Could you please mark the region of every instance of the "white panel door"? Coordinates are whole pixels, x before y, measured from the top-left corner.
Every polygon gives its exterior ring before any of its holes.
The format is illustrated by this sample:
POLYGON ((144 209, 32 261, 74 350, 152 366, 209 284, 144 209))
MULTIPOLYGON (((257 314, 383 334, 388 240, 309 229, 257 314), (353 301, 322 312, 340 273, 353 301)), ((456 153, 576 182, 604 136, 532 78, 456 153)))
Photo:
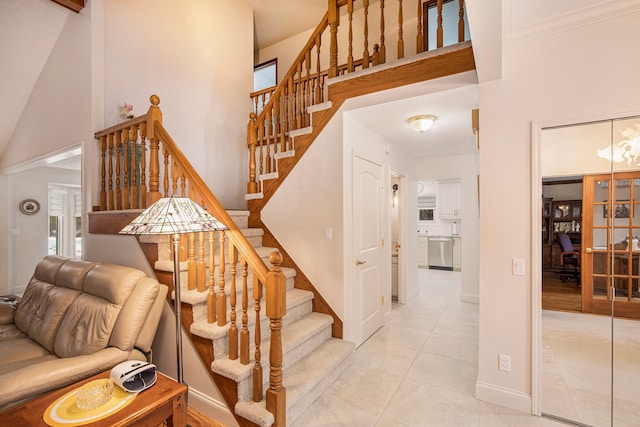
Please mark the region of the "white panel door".
POLYGON ((355 336, 356 345, 360 345, 378 329, 383 325, 383 312, 382 289, 384 273, 383 256, 383 215, 382 166, 354 155, 353 182, 353 230, 354 236, 353 243, 354 294, 353 306, 357 324, 355 336))

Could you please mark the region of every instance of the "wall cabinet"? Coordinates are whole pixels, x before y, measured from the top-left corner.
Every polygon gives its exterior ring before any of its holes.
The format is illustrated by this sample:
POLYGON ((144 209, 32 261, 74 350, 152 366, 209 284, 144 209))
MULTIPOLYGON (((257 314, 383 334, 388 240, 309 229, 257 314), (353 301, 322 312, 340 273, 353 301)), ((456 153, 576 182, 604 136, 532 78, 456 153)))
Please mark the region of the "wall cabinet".
POLYGON ((456 271, 461 271, 461 238, 459 237, 453 237, 453 253, 452 262, 453 270, 456 271))
POLYGON ((549 243, 557 243, 557 233, 566 233, 574 244, 579 244, 581 240, 582 200, 569 200, 567 201, 554 201, 553 203, 550 234, 551 240, 549 243))
POLYGON ((418 267, 428 268, 428 237, 424 236, 418 236, 418 267))
POLYGON ((460 219, 461 214, 460 211, 461 198, 460 191, 460 181, 438 181, 438 211, 440 219, 460 219))

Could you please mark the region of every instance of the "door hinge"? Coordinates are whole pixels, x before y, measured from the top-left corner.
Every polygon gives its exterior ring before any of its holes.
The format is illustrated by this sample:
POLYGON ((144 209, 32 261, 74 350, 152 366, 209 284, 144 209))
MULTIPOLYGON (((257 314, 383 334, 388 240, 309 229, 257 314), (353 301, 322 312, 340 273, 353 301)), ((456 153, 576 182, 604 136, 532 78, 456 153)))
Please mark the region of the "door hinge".
POLYGON ((378 181, 380 182, 380 188, 381 190, 384 189, 384 181, 382 180, 378 181))
POLYGON ((381 298, 381 305, 384 306, 384 302, 385 300, 383 295, 381 298))
POLYGON ((381 241, 381 247, 384 248, 385 242, 383 238, 381 241))

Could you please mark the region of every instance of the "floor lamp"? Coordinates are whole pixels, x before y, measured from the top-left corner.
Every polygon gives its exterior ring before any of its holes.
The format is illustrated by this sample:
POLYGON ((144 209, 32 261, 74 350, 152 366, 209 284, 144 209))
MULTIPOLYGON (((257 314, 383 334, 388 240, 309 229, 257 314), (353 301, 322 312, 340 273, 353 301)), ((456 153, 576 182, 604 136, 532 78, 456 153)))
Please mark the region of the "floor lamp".
POLYGON ((172 196, 159 199, 119 232, 120 234, 141 235, 173 235, 174 278, 176 330, 177 360, 177 381, 183 384, 182 338, 181 333, 180 267, 179 262, 179 234, 229 229, 227 227, 189 198, 172 196))

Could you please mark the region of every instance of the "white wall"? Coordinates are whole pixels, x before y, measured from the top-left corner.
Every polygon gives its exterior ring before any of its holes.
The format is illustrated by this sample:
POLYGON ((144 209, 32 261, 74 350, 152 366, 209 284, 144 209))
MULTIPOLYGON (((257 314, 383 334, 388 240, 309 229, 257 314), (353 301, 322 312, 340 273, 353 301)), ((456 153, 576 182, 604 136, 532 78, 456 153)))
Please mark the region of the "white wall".
POLYGON ((252 10, 246 3, 228 0, 193 0, 186 3, 167 0, 142 0, 134 2, 123 0, 104 1, 104 97, 105 127, 117 122, 118 105, 126 101, 133 104, 137 114, 144 114, 149 106, 149 96, 156 93, 160 98, 164 126, 225 208, 246 208, 243 197, 248 177, 246 146, 246 131, 251 105, 248 95, 252 90, 253 42, 253 21, 252 10))
POLYGON ((80 185, 81 177, 79 171, 39 167, 30 170, 10 175, 8 180, 9 230, 14 230, 14 235, 9 238, 9 263, 11 267, 9 271, 8 284, 9 293, 21 294, 26 287, 34 271, 37 262, 48 254, 48 249, 48 189, 49 183, 80 185), (36 199, 40 204, 40 211, 33 215, 25 215, 18 210, 19 202, 25 199, 36 199))
POLYGON ((416 175, 419 180, 431 180, 459 178, 461 187, 461 217, 459 230, 462 236, 462 254, 461 291, 460 300, 468 302, 478 302, 479 296, 478 282, 479 260, 479 230, 480 226, 478 204, 478 157, 475 153, 469 155, 438 157, 430 157, 418 159, 416 163, 416 175))
POLYGON ((640 64, 640 58, 628 55, 640 36, 639 13, 631 7, 626 11, 609 15, 602 19, 587 20, 576 25, 560 26, 537 37, 522 37, 503 46, 503 79, 480 84, 480 206, 481 212, 480 249, 480 281, 479 372, 476 393, 478 398, 526 411, 531 411, 531 358, 532 286, 541 286, 531 283, 531 269, 541 267, 527 265, 525 277, 511 275, 512 258, 531 260, 532 201, 541 195, 531 193, 531 121, 545 125, 583 122, 594 118, 634 115, 640 91, 634 71, 640 64), (498 371, 498 354, 511 355, 511 372, 498 371))
POLYGON ((341 290, 343 270, 342 260, 344 236, 342 210, 343 212, 342 183, 346 173, 341 167, 342 151, 342 120, 338 113, 317 138, 263 210, 261 216, 262 220, 288 252, 293 254, 295 261, 339 316, 344 320, 344 303, 341 290), (324 240, 324 228, 332 228, 333 240, 324 240))

